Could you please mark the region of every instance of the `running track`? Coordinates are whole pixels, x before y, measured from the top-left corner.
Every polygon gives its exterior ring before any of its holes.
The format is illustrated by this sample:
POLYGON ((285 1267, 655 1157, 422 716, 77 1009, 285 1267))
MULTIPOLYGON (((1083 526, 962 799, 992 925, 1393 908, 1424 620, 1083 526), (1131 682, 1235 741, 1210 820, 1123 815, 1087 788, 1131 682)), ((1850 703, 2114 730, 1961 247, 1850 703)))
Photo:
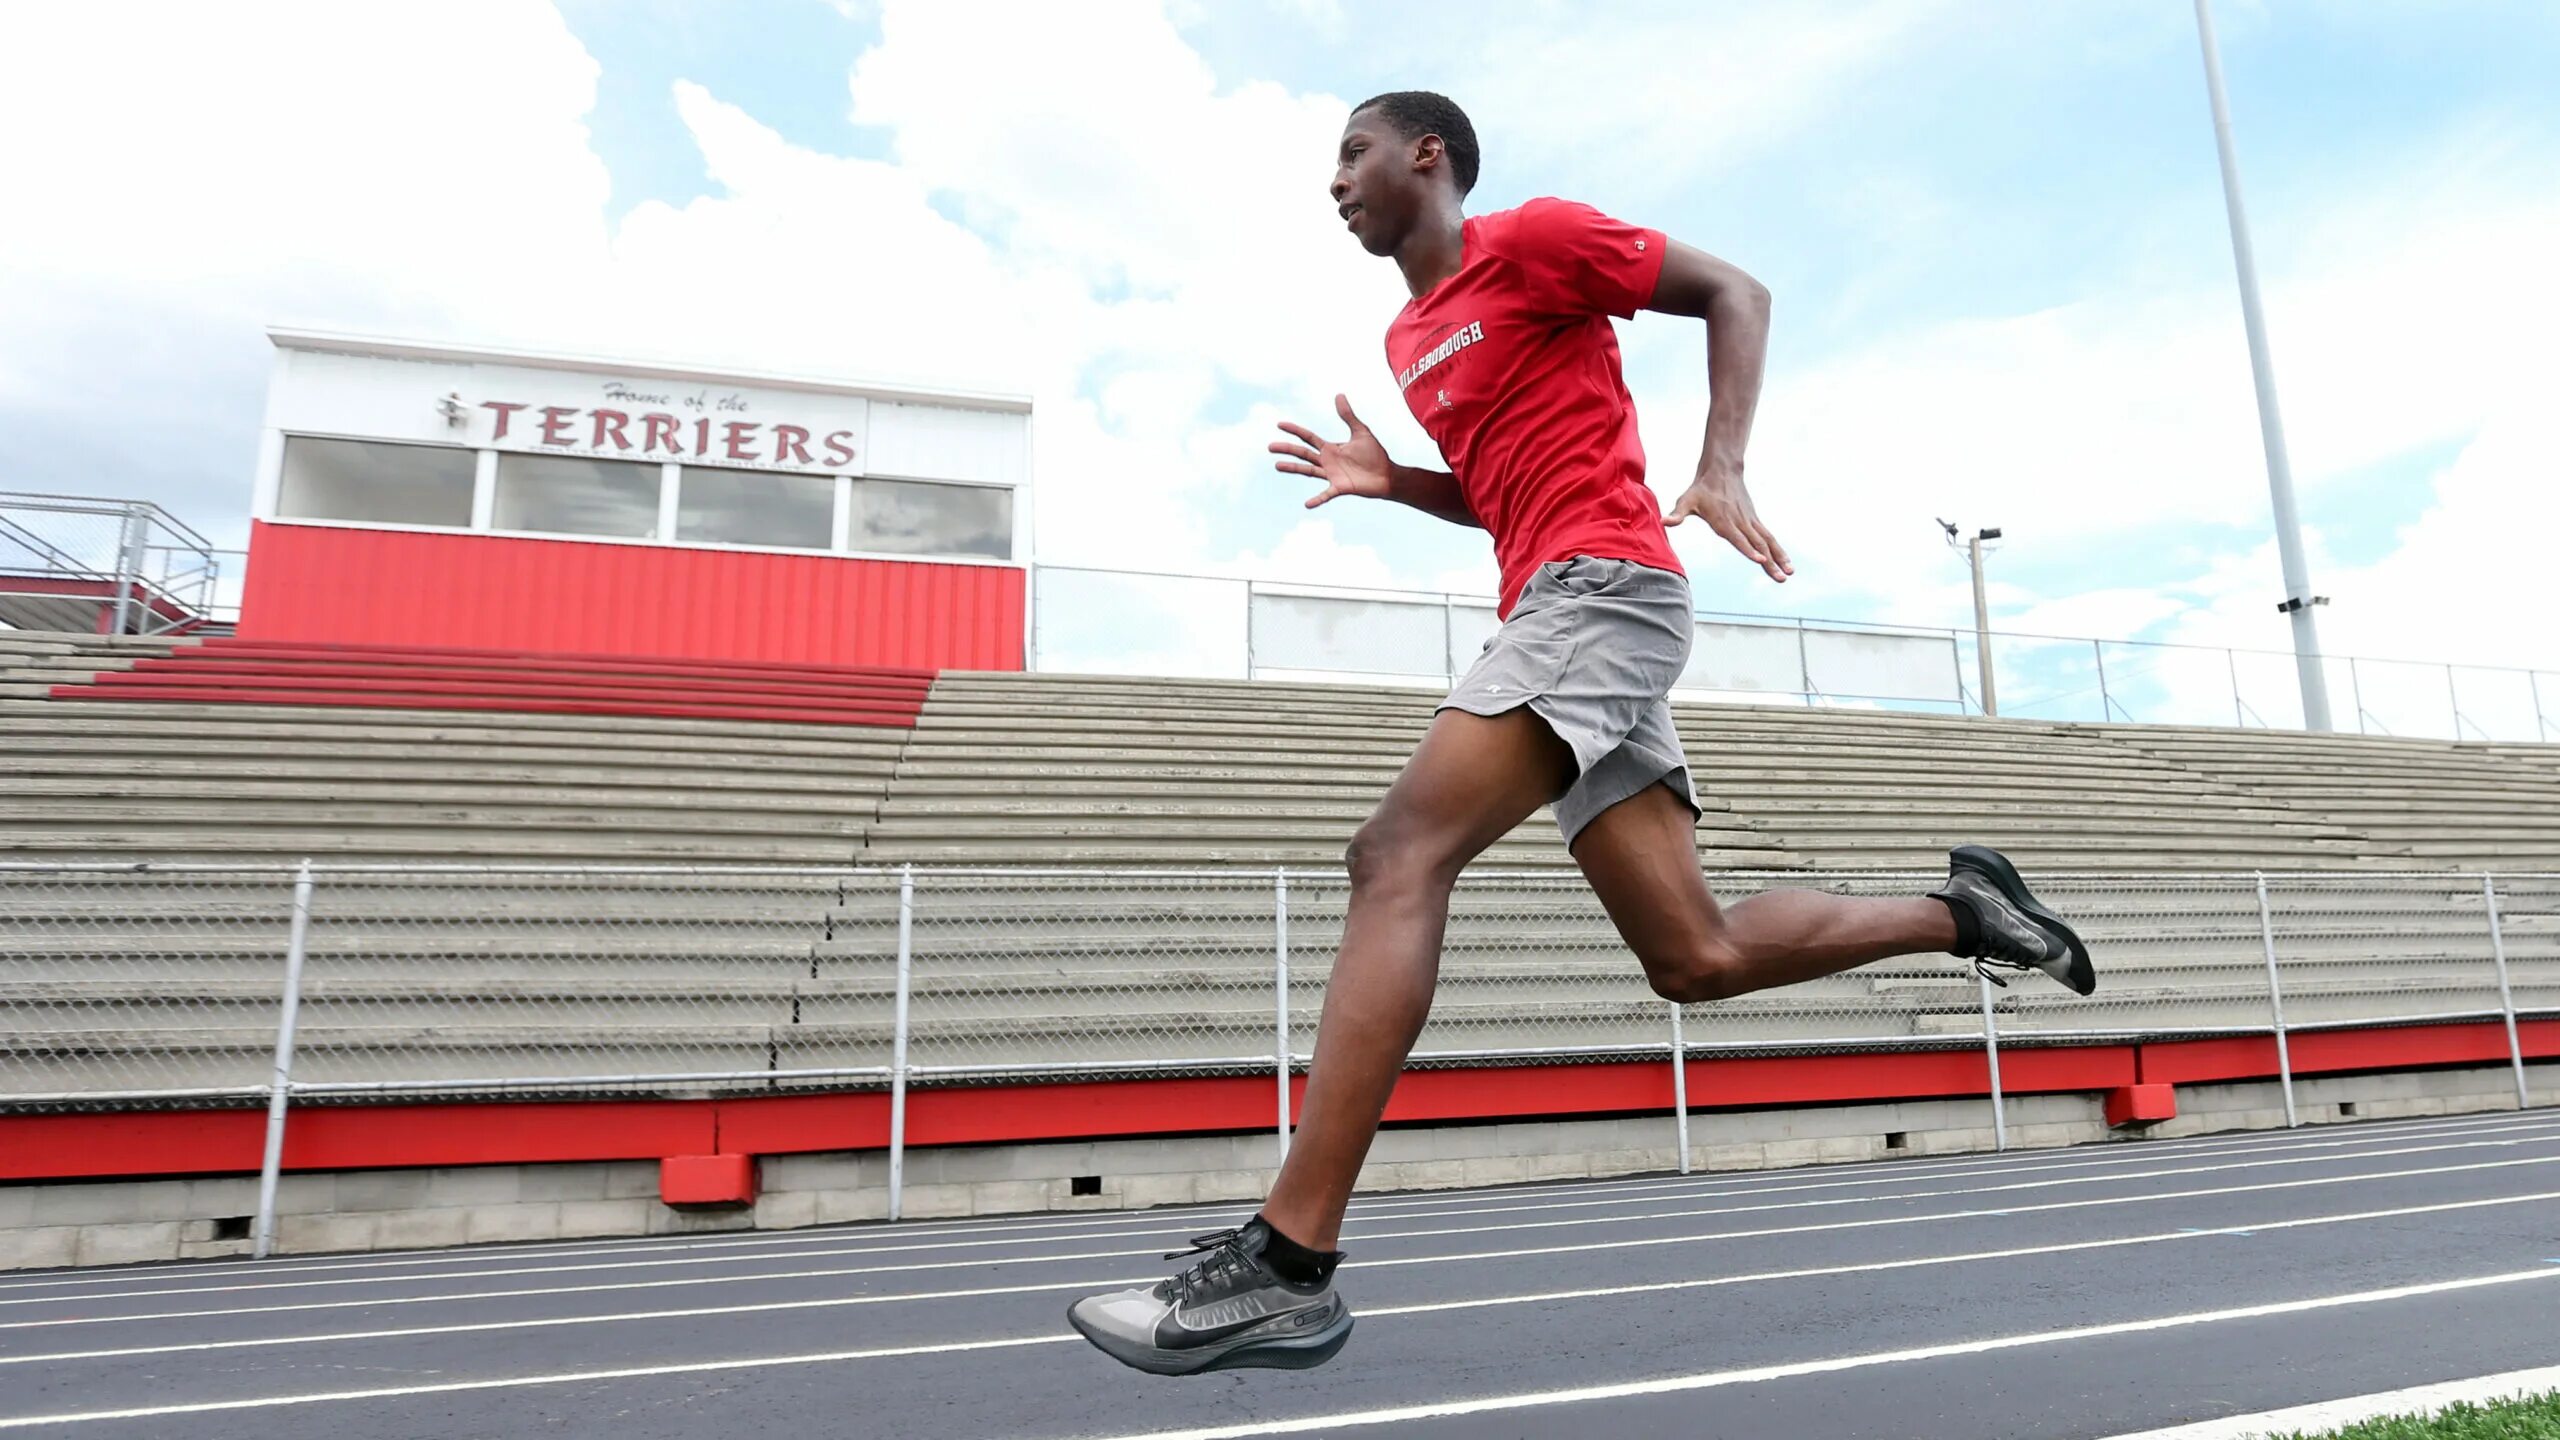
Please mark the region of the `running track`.
POLYGON ((1325 1370, 1163 1380, 1120 1369, 1069 1335, 1061 1317, 1075 1294, 1163 1274, 1158 1252, 1247 1213, 1236 1207, 242 1262, 0 1276, 0 1432, 121 1440, 143 1437, 612 1437, 1062 1437, 1066 1436, 1729 1437, 2090 1437, 2560 1362, 2560 1115, 2508 1113, 1990 1156, 1363 1198, 1353 1211, 1345 1289, 1361 1319, 1349 1348, 1325 1370))

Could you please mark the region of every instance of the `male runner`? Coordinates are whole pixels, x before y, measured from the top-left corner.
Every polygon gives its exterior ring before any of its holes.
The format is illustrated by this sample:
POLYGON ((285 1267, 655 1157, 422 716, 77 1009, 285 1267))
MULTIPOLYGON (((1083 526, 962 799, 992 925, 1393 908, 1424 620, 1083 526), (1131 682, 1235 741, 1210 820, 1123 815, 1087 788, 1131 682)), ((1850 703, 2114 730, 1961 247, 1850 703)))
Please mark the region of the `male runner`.
POLYGON ((1311 507, 1345 495, 1392 500, 1491 534, 1500 566, 1503 625, 1440 708, 1426 736, 1347 852, 1352 894, 1294 1143, 1261 1213, 1243 1227, 1199 1238, 1187 1269, 1154 1287, 1084 1298, 1070 1320, 1096 1346, 1135 1368, 1169 1375, 1243 1366, 1307 1368, 1327 1361, 1348 1338, 1353 1317, 1331 1285, 1342 1218, 1387 1100, 1430 1007, 1450 895, 1460 871, 1482 850, 1550 802, 1571 853, 1660 996, 1695 1003, 1798 982, 1889 957, 1941 951, 1988 966, 2041 970, 2084 995, 2096 985, 2087 950, 2071 927, 2039 905, 2004 857, 1980 846, 1955 849, 1947 885, 1923 898, 1880 899, 1780 890, 1719 909, 1696 863, 1694 791, 1665 697, 1684 667, 1693 635, 1693 601, 1666 531, 1694 515, 1779 583, 1793 568, 1745 490, 1743 452, 1763 374, 1769 293, 1730 263, 1559 199, 1469 218, 1460 207, 1478 172, 1478 144, 1466 115, 1439 94, 1397 91, 1359 105, 1343 130, 1331 193, 1348 229, 1370 253, 1396 261, 1413 297, 1388 328, 1387 357, 1410 407, 1455 473, 1396 465, 1341 397, 1342 442, 1284 423, 1277 469, 1324 482, 1311 507), (1651 493, 1611 321, 1644 309, 1706 321, 1711 404, 1696 475, 1666 517, 1651 493))

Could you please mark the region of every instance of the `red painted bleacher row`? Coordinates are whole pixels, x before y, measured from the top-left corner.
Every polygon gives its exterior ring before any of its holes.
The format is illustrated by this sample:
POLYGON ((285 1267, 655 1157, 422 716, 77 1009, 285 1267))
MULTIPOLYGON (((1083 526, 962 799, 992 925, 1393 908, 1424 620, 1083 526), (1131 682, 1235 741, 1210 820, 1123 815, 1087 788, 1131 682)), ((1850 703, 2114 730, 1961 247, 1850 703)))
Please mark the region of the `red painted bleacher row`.
POLYGON ((129 671, 100 672, 86 684, 54 686, 53 699, 297 705, 636 716, 911 728, 932 685, 933 671, 478 650, 288 643, 222 638, 139 662, 129 671))

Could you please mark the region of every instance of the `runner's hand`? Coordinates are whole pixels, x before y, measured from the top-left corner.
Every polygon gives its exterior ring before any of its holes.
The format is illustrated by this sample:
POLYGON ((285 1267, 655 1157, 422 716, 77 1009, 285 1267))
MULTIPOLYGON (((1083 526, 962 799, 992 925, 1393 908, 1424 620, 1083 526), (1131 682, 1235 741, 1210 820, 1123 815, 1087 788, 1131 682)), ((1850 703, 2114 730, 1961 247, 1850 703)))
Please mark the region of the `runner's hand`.
POLYGON ((1325 440, 1303 426, 1284 421, 1278 427, 1292 439, 1270 443, 1269 451, 1284 458, 1274 463, 1279 472, 1306 476, 1325 481, 1326 489, 1306 501, 1307 508, 1314 508, 1340 496, 1389 499, 1392 471, 1390 459, 1374 433, 1355 416, 1345 396, 1336 395, 1336 410, 1349 429, 1348 439, 1338 442, 1325 440))
POLYGON ((1693 515, 1701 519, 1745 557, 1760 566, 1771 579, 1782 584, 1792 572, 1792 562, 1779 542, 1760 520, 1739 474, 1701 473, 1664 518, 1666 528, 1674 528, 1693 515))

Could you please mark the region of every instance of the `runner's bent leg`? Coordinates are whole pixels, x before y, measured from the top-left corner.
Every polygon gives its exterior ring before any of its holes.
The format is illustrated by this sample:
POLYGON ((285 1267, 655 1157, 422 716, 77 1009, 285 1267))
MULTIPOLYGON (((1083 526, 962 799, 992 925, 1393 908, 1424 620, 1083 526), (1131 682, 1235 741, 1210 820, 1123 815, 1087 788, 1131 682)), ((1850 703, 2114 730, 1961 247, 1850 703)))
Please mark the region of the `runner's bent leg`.
POLYGON ((1490 718, 1455 709, 1442 711, 1347 853, 1351 892, 1341 945, 1329 982, 1299 1124, 1262 1216, 1284 1236, 1320 1252, 1337 1249, 1341 1220, 1392 1089, 1430 1009, 1451 890, 1465 864, 1562 791, 1575 772, 1570 750, 1525 706, 1490 718))
POLYGON ((1687 1002, 1717 1000, 1822 976, 1899 955, 1945 952, 1956 943, 1956 925, 1947 904, 1932 898, 1854 898, 1801 890, 1767 892, 1723 909, 1711 895, 1697 862, 1694 812, 1667 784, 1656 784, 1600 813, 1573 841, 1574 857, 1660 996, 1687 1002))

